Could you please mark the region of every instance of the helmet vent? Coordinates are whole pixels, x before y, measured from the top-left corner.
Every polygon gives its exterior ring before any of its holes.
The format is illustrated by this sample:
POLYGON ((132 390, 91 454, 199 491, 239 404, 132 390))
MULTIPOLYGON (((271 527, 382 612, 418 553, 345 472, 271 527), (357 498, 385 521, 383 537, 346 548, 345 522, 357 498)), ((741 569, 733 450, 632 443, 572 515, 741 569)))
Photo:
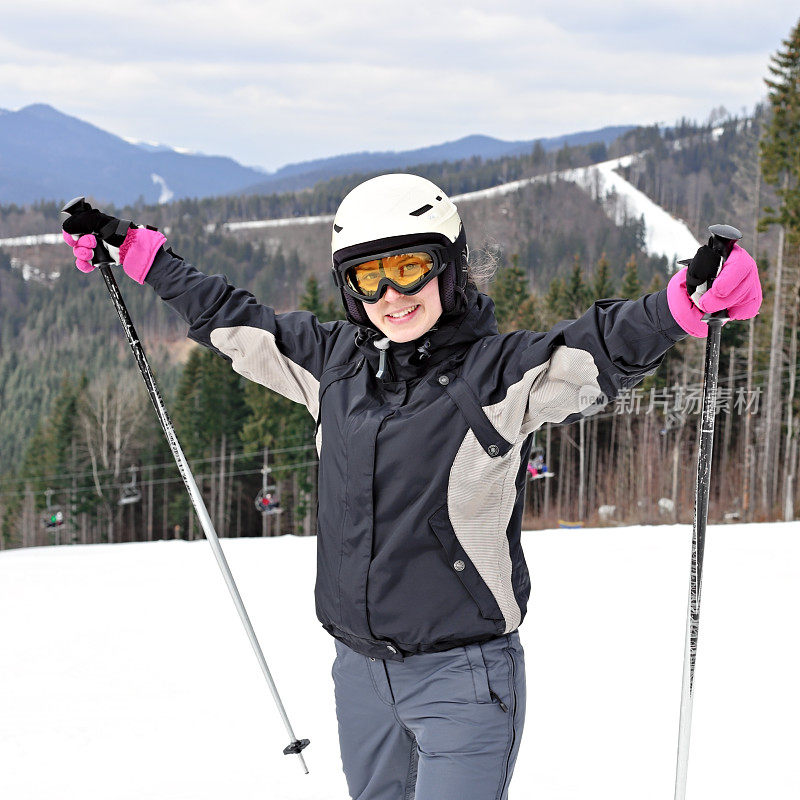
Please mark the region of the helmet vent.
POLYGON ((342 226, 341 226, 334 224, 333 226, 334 230, 336 233, 340 233, 343 229, 342 226))
POLYGON ((436 199, 437 201, 441 201, 443 199, 441 195, 437 196, 436 199))
POLYGON ((410 212, 410 215, 416 217, 420 216, 433 208, 431 204, 425 204, 419 208, 414 211, 410 212))

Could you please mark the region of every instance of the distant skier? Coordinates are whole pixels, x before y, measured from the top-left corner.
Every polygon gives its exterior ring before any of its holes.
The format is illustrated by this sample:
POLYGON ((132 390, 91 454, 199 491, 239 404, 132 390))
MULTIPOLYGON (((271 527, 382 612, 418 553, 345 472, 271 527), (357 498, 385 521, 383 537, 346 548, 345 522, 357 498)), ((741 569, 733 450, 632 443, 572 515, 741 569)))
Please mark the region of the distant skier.
MULTIPOLYGON (((737 244, 712 289, 694 304, 686 290, 686 268, 674 275, 667 289, 633 301, 605 300, 594 305, 578 320, 558 323, 550 332, 498 333, 491 299, 477 291, 458 210, 441 189, 419 176, 402 174, 377 177, 358 186, 344 198, 334 218, 332 240, 333 275, 348 320, 321 323, 307 311, 278 314, 220 276, 206 276, 164 246, 166 237, 156 231, 133 227, 95 211, 74 215, 64 224, 80 270, 89 271, 96 231, 103 231, 128 276, 147 283, 190 324, 189 336, 227 358, 237 372, 303 404, 316 420, 320 461, 316 609, 323 627, 337 639, 333 674, 343 767, 352 799, 371 800, 505 800, 519 747, 525 714, 525 661, 517 630, 526 613, 530 582, 520 543, 524 477, 533 432, 545 423, 568 423, 588 412, 587 397, 603 403, 656 368, 664 352, 687 333, 707 335, 702 311, 728 307, 733 318, 750 318, 757 312, 762 298, 755 263, 737 244)), ((699 250, 688 271, 693 275, 720 265, 707 245, 699 250)))
POLYGON ((280 505, 279 501, 270 493, 267 493, 259 498, 259 504, 261 512, 266 512, 277 509, 280 505))
POLYGON ((550 474, 544 459, 544 455, 542 452, 538 451, 528 463, 527 470, 532 478, 536 479, 550 474))
POLYGON ((45 527, 50 528, 56 528, 64 526, 64 516, 63 511, 57 510, 47 516, 45 523, 45 527))

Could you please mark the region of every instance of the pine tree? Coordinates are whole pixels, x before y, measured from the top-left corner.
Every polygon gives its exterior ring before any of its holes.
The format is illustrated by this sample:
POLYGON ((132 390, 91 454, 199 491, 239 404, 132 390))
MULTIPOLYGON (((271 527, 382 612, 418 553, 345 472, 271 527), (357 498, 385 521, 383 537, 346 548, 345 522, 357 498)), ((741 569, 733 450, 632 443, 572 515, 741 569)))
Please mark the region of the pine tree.
POLYGON ((252 382, 246 382, 245 395, 249 415, 242 428, 242 438, 245 450, 254 453, 265 448, 287 451, 271 455, 270 463, 275 471, 274 477, 278 486, 294 487, 293 476, 298 475, 299 496, 292 496, 289 503, 285 497, 281 497, 282 508, 291 508, 296 533, 302 532, 304 518, 309 511, 308 496, 313 484, 313 478, 309 474, 308 461, 314 459, 313 446, 314 421, 304 406, 252 382))
POLYGON ((764 80, 768 87, 772 116, 761 142, 761 161, 764 180, 775 187, 780 203, 779 209, 767 208, 762 227, 772 224, 779 224, 785 227, 790 243, 800 244, 800 22, 798 22, 781 49, 774 55, 768 68, 772 77, 764 80))
MULTIPOLYGON (((242 428, 248 415, 243 378, 231 369, 230 363, 212 351, 198 348, 190 354, 179 383, 174 414, 177 434, 189 459, 206 459, 206 470, 210 477, 210 489, 207 506, 220 535, 227 535, 232 500, 230 476, 230 454, 240 449, 242 428)), ((187 494, 180 493, 173 496, 170 503, 170 520, 175 523, 179 520, 186 520, 189 508, 187 494)))
POLYGON ((537 140, 532 151, 530 156, 531 162, 534 166, 538 166, 544 164, 546 160, 546 152, 540 140, 537 140))
POLYGON ((182 444, 182 448, 189 458, 197 458, 203 455, 205 447, 201 406, 198 389, 201 378, 203 350, 196 346, 190 353, 182 371, 178 384, 176 401, 172 413, 176 431, 182 444))
MULTIPOLYGON (((32 507, 41 511, 45 506, 45 490, 50 489, 54 490, 53 504, 64 507, 69 496, 72 477, 79 469, 86 466, 80 460, 78 444, 82 436, 79 415, 79 399, 86 386, 87 381, 84 375, 74 382, 66 375, 62 380, 58 393, 50 404, 49 413, 42 418, 28 441, 16 475, 34 494, 32 507)), ((34 542, 35 531, 28 530, 27 534, 21 530, 19 513, 22 507, 23 498, 16 495, 6 507, 1 535, 9 542, 16 540, 34 542), (11 536, 16 528, 17 536, 11 536)))
POLYGON ((647 293, 654 293, 664 288, 665 288, 665 281, 663 275, 659 272, 654 273, 650 283, 647 288, 647 293))
POLYGON ((495 313, 500 331, 507 332, 516 328, 515 319, 519 310, 530 295, 526 273, 518 264, 519 259, 518 255, 512 255, 512 265, 501 268, 492 293, 495 304, 495 313))
POLYGON ((309 275, 306 280, 304 293, 300 301, 299 309, 310 311, 322 322, 330 321, 342 317, 339 304, 334 300, 330 299, 323 301, 318 279, 313 275, 309 275))
POLYGON ((24 477, 67 475, 74 469, 74 451, 73 444, 79 439, 78 400, 80 392, 85 388, 86 380, 84 376, 75 384, 66 377, 62 381, 59 392, 52 402, 49 415, 40 423, 25 452, 19 474, 24 477))
POLYGON ((545 310, 544 310, 546 322, 548 326, 553 324, 559 320, 568 316, 568 312, 564 310, 566 292, 563 279, 559 277, 552 279, 549 285, 547 293, 544 298, 545 310))
POLYGON ((635 254, 631 256, 626 265, 625 271, 621 288, 621 296, 628 299, 637 299, 643 294, 643 288, 638 273, 638 268, 635 254))
MULTIPOLYGON (((769 71, 772 77, 765 80, 768 87, 772 115, 760 145, 762 174, 765 181, 774 186, 779 202, 778 208, 768 207, 759 225, 762 230, 772 224, 779 224, 779 232, 773 298, 769 372, 762 439, 764 444, 761 495, 762 510, 768 513, 775 499, 774 490, 779 472, 778 466, 781 405, 781 371, 783 355, 784 314, 783 307, 784 278, 783 274, 785 246, 787 242, 796 246, 800 241, 800 21, 771 61, 769 71)), ((793 398, 789 398, 790 420, 793 398)), ((787 454, 792 446, 787 440, 787 454)), ((789 480, 786 490, 788 495, 791 484, 789 480)))
POLYGON ((522 303, 517 311, 514 320, 514 329, 535 331, 542 330, 545 326, 543 321, 543 317, 538 299, 535 294, 530 294, 522 303))
POLYGON ((565 142, 562 148, 558 152, 556 158, 556 169, 567 169, 573 165, 573 150, 565 142))
POLYGON ((574 257, 573 267, 565 287, 565 292, 563 298, 567 315, 572 318, 577 318, 586 310, 590 303, 589 290, 584 280, 580 259, 580 257, 577 253, 574 257))
POLYGON ((228 448, 239 441, 241 429, 248 414, 245 396, 243 378, 231 369, 230 363, 209 350, 197 348, 190 353, 179 382, 174 413, 175 425, 184 450, 190 458, 207 457, 225 435, 228 448))
POLYGON ((602 299, 614 297, 615 290, 610 271, 610 265, 604 251, 597 263, 591 285, 591 289, 594 299, 602 299))
POLYGON ((299 307, 303 310, 309 311, 319 317, 323 310, 322 302, 320 292, 318 281, 314 275, 310 274, 307 278, 305 284, 305 290, 303 296, 301 297, 299 307))

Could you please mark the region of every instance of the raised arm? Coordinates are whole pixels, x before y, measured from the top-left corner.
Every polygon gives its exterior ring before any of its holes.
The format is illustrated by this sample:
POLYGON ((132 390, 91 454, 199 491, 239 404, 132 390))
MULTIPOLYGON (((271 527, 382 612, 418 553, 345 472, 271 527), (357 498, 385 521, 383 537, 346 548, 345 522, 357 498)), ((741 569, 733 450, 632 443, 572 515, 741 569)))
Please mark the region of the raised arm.
POLYGON ((702 319, 705 313, 727 309, 731 319, 748 319, 756 315, 761 305, 761 290, 756 263, 743 248, 735 244, 722 267, 718 256, 713 271, 720 270, 710 289, 701 295, 695 290, 697 285, 707 279, 713 254, 708 245, 700 248, 690 264, 676 273, 665 290, 645 295, 637 300, 599 300, 578 320, 559 323, 552 331, 530 341, 525 373, 530 383, 521 432, 527 434, 546 422, 570 422, 595 412, 625 389, 635 385, 658 367, 665 352, 675 343, 689 334, 703 339, 709 327, 702 319), (690 296, 686 281, 693 290, 690 296))
POLYGON ((559 322, 551 331, 533 338, 522 356, 529 388, 522 426, 522 434, 526 435, 545 423, 568 423, 595 412, 625 389, 635 385, 658 367, 665 352, 674 344, 686 336, 686 332, 678 325, 670 313, 665 290, 632 301, 615 299, 598 300, 578 320, 559 322))
POLYGON ((232 287, 223 276, 207 276, 165 247, 165 237, 157 231, 131 225, 93 210, 86 214, 73 216, 65 226, 65 239, 75 252, 77 268, 89 272, 98 237, 90 231, 121 231, 104 239, 112 256, 130 277, 140 283, 148 283, 189 325, 189 337, 213 350, 231 362, 234 369, 244 376, 306 406, 315 418, 318 413, 319 380, 327 358, 344 322, 320 323, 314 315, 307 312, 276 314, 272 308, 259 304, 250 292, 232 287))

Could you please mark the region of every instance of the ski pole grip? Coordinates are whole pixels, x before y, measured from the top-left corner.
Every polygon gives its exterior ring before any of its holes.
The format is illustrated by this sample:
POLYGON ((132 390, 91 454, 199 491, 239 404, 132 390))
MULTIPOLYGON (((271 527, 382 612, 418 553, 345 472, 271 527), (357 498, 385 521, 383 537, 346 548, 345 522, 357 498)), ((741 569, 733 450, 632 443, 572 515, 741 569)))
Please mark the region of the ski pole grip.
MULTIPOLYGON (((126 223, 130 227, 130 222, 113 219, 113 226, 110 222, 100 230, 91 232, 96 236, 97 241, 92 259, 92 263, 97 266, 115 263, 107 249, 103 240, 113 233, 117 232, 119 223, 126 223)), ((69 201, 61 210, 60 215, 62 226, 67 219, 75 214, 96 210, 86 201, 84 196, 79 196, 69 201)))
MULTIPOLYGON (((730 225, 724 224, 710 225, 708 229, 711 234, 711 240, 710 244, 712 248, 721 258, 720 270, 725 262, 731 254, 733 247, 738 240, 742 238, 742 233, 736 228, 730 225)), ((713 319, 728 320, 729 316, 727 310, 723 309, 712 313, 707 314, 702 318, 705 322, 713 319)), ((707 289, 710 289, 716 276, 707 279, 707 289)))
MULTIPOLYGON (((734 245, 738 240, 742 238, 742 233, 735 227, 725 224, 716 224, 708 227, 712 239, 711 246, 714 251, 720 255, 724 263, 730 255, 734 245)), ((712 281, 709 281, 709 288, 710 288, 712 281)))

